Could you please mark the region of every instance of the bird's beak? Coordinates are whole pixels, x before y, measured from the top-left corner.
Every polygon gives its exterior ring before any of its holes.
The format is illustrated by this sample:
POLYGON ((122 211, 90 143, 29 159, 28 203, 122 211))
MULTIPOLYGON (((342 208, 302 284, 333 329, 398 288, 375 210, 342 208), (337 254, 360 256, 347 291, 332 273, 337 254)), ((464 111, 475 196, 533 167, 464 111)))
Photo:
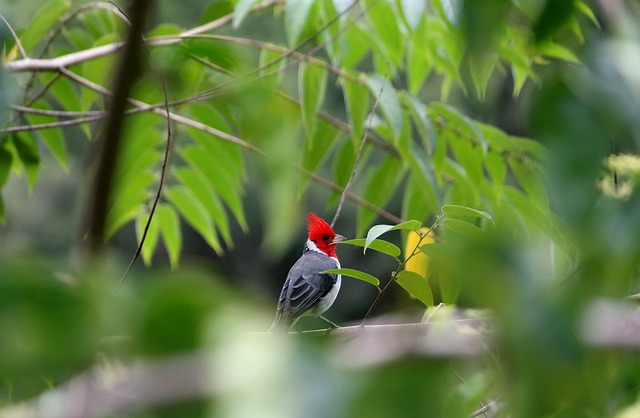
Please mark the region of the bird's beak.
POLYGON ((337 234, 336 235, 332 241, 332 244, 335 244, 346 240, 347 238, 344 237, 344 236, 337 234))

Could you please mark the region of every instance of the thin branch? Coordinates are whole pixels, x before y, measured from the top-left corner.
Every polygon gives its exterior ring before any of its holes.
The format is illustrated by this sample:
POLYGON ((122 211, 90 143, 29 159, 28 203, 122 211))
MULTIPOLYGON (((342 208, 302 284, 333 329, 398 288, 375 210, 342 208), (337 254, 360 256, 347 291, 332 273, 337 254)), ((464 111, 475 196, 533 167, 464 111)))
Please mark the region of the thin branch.
POLYGON ((24 59, 28 57, 26 52, 19 38, 14 30, 7 20, 5 19, 3 15, 0 14, 0 18, 9 31, 19 51, 22 58, 24 59))
POLYGON ((140 255, 147 236, 150 225, 154 215, 161 196, 163 186, 166 174, 166 169, 170 153, 172 131, 171 128, 171 114, 169 110, 166 85, 163 79, 162 81, 162 86, 164 94, 167 124, 167 136, 165 149, 158 188, 156 194, 149 216, 145 225, 143 233, 136 251, 125 272, 119 281, 118 286, 120 285, 129 272, 140 255))
MULTIPOLYGON (((219 138, 255 152, 259 154, 263 154, 263 152, 251 144, 237 137, 207 125, 174 113, 170 113, 170 117, 174 122, 189 126, 208 133, 219 138)), ((112 92, 104 87, 90 81, 62 67, 61 72, 66 76, 88 88, 107 96, 111 96, 112 92)), ((165 117, 165 110, 132 98, 128 98, 128 102, 136 107, 141 111, 149 110, 158 115, 165 117)))
POLYGON ((482 415, 486 415, 486 412, 495 407, 499 405, 498 404, 496 400, 493 400, 487 404, 482 406, 482 407, 470 414, 470 418, 473 418, 482 415))
POLYGON ((9 104, 8 107, 13 110, 24 113, 34 114, 57 117, 76 117, 99 116, 103 116, 108 113, 104 111, 61 111, 57 110, 41 109, 19 105, 9 104))
MULTIPOLYGON (((348 72, 336 67, 325 61, 309 54, 300 52, 296 49, 292 49, 271 43, 254 39, 223 35, 197 35, 189 38, 202 39, 209 39, 225 41, 239 45, 248 46, 280 53, 284 56, 288 55, 293 57, 298 61, 303 61, 315 66, 325 69, 329 72, 339 77, 364 86, 366 83, 360 78, 348 72)), ((275 64, 271 63, 267 63, 270 67, 275 64)), ((266 68, 260 68, 261 71, 266 68)))
POLYGON ((363 136, 352 171, 339 202, 333 219, 330 225, 333 228, 341 212, 344 202, 346 193, 349 189, 355 176, 364 147, 367 140, 370 128, 382 94, 384 89, 384 85, 387 79, 387 73, 385 73, 381 86, 371 111, 363 136))
MULTIPOLYGON (((115 42, 109 44, 71 53, 54 58, 44 59, 25 58, 21 60, 14 61, 4 64, 6 70, 10 72, 43 71, 56 71, 62 67, 67 67, 115 53, 124 47, 124 42, 115 42)), ((176 44, 182 41, 182 36, 191 36, 219 28, 230 23, 233 19, 234 15, 232 13, 205 24, 189 30, 175 36, 171 36, 151 38, 146 40, 147 46, 163 46, 176 44)), ((272 6, 278 1, 274 0, 268 0, 253 7, 251 11, 258 11, 272 6)))
POLYGON ((91 116, 83 118, 46 123, 21 125, 13 127, 4 128, 0 128, 0 134, 7 134, 19 132, 40 130, 58 128, 83 124, 100 120, 105 119, 109 114, 103 114, 101 115, 91 116))
MULTIPOLYGON (((403 220, 379 207, 349 192, 345 192, 346 198, 358 205, 370 210, 393 223, 398 224, 403 222, 403 220)), ((298 170, 312 181, 338 193, 343 193, 344 189, 336 184, 302 168, 297 167, 298 170)))

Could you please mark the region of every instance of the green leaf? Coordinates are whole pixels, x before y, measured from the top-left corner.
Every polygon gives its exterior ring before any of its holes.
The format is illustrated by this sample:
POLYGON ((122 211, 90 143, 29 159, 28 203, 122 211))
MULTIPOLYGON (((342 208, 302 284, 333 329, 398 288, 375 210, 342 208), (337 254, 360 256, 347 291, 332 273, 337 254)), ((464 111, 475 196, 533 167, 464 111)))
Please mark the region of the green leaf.
POLYGON ((6 149, 6 146, 0 146, 0 190, 4 186, 9 176, 13 160, 12 153, 6 149))
POLYGON ((178 25, 173 23, 161 23, 144 35, 148 38, 154 37, 174 35, 178 35, 182 32, 182 28, 178 25))
POLYGON ((480 187, 480 183, 484 176, 482 164, 483 158, 485 154, 479 147, 475 146, 475 143, 470 141, 466 138, 459 137, 455 137, 449 139, 449 145, 455 156, 455 159, 466 172, 467 176, 476 189, 480 187))
MULTIPOLYGON (((145 265, 149 266, 151 263, 153 255, 157 246, 160 234, 160 229, 158 225, 157 213, 156 213, 150 223, 144 243, 140 254, 145 265)), ((145 213, 138 217, 137 217, 135 226, 137 239, 139 243, 142 238, 147 221, 149 217, 149 213, 145 213)))
POLYGON ((460 111, 453 107, 443 103, 434 102, 429 105, 429 109, 434 113, 436 117, 439 116, 444 119, 445 128, 456 132, 456 137, 464 136, 465 140, 476 143, 480 145, 483 153, 487 153, 487 144, 482 132, 472 119, 461 113, 460 111))
POLYGON ((380 282, 377 278, 367 273, 352 269, 346 268, 342 268, 338 269, 332 269, 321 272, 321 274, 340 274, 344 276, 352 277, 366 282, 371 284, 377 287, 379 286, 380 282))
POLYGON ((394 135, 393 142, 397 139, 402 131, 402 124, 403 122, 402 111, 396 90, 389 81, 384 79, 381 75, 377 74, 368 75, 366 79, 368 86, 374 98, 379 98, 379 103, 378 104, 394 135))
POLYGON ((495 56, 485 55, 480 56, 474 55, 469 58, 470 72, 477 94, 479 100, 484 100, 485 98, 486 91, 489 81, 497 62, 495 56))
MULTIPOLYGON (((362 197, 365 200, 379 207, 384 207, 392 197, 390 190, 395 190, 403 176, 405 171, 403 166, 395 155, 388 154, 380 165, 376 168, 371 170, 363 188, 362 197)), ((372 211, 363 207, 358 207, 358 230, 357 234, 360 235, 374 220, 377 215, 372 211)))
MULTIPOLYGON (((59 77, 51 86, 49 89, 56 101, 66 110, 72 111, 79 108, 79 98, 77 90, 71 81, 65 77, 59 77)), ((53 78, 55 73, 44 73, 42 78, 48 82, 53 78)))
POLYGON ((549 204, 546 186, 545 185, 539 173, 535 169, 524 164, 516 158, 513 157, 508 159, 509 166, 523 189, 532 200, 542 208, 548 208, 549 204))
POLYGON ((385 58, 389 60, 394 64, 398 66, 402 66, 404 47, 404 38, 399 28, 392 2, 388 1, 371 2, 367 7, 367 11, 374 26, 375 30, 371 31, 371 36, 378 36, 381 43, 384 47, 385 53, 385 58))
POLYGON ((417 95, 421 89, 427 77, 434 67, 431 59, 429 55, 429 50, 425 44, 426 40, 425 30, 422 27, 426 25, 423 23, 418 31, 414 35, 408 43, 407 48, 407 81, 409 88, 409 92, 414 95, 417 95))
POLYGON ((115 187, 113 195, 113 201, 107 217, 106 235, 108 239, 122 226, 131 220, 135 218, 148 198, 149 188, 155 179, 155 175, 149 171, 141 171, 115 187))
POLYGON ((38 43, 42 42, 46 34, 58 20, 61 15, 70 7, 70 1, 66 0, 51 0, 43 3, 36 14, 22 33, 20 37, 21 42, 28 55, 32 52, 38 43))
MULTIPOLYGON (((374 239, 369 245, 368 248, 383 253, 392 257, 396 258, 400 256, 401 252, 400 248, 390 242, 378 239, 374 239)), ((366 242, 364 238, 359 238, 357 239, 353 239, 340 242, 340 244, 347 244, 362 247, 366 246, 366 242)))
POLYGON ((433 169, 428 163, 428 158, 423 158, 422 152, 414 147, 409 160, 412 171, 412 178, 421 196, 420 201, 424 202, 422 218, 427 215, 426 211, 437 211, 440 206, 441 198, 441 192, 434 174, 433 169))
POLYGON ((428 115, 425 105, 416 97, 405 92, 400 92, 399 97, 401 101, 408 109, 411 118, 425 150, 428 155, 432 154, 436 145, 436 133, 432 122, 428 115))
POLYGON ((180 256, 182 245, 182 237, 179 218, 172 206, 164 204, 159 204, 156 210, 156 214, 163 240, 169 256, 170 263, 173 268, 177 268, 180 256))
POLYGON ((241 181, 237 178, 235 171, 230 172, 219 167, 225 164, 219 156, 214 156, 197 146, 189 146, 183 150, 181 154, 183 158, 192 168, 197 170, 214 186, 215 190, 221 197, 234 215, 240 226, 245 230, 248 228, 245 217, 243 204, 241 198, 241 181))
POLYGON ((309 12, 314 3, 314 0, 285 0, 284 26, 288 44, 292 47, 296 47, 308 19, 309 12))
MULTIPOLYGON (((80 65, 79 75, 99 85, 108 85, 110 73, 110 69, 114 68, 116 55, 108 55, 86 61, 80 65)), ((104 101, 102 95, 91 89, 87 88, 82 88, 80 94, 80 109, 91 109, 95 103, 100 110, 104 108, 104 101)), ((119 37, 115 34, 110 34, 96 40, 91 47, 96 47, 120 41, 119 37)))
POLYGON ((221 254, 223 250, 215 233, 212 221, 207 210, 191 192, 185 186, 174 186, 166 190, 165 195, 177 209, 182 216, 202 237, 216 253, 221 254))
POLYGON ((258 67, 263 69, 258 73, 262 77, 262 83, 267 83, 267 86, 274 87, 282 82, 284 76, 284 72, 280 71, 285 65, 287 60, 282 58, 284 53, 280 51, 274 51, 267 48, 263 48, 260 53, 258 67))
POLYGON ((250 11, 254 4, 258 3, 259 0, 239 0, 234 10, 233 28, 236 29, 240 26, 242 22, 250 11))
POLYGON ((341 84, 347 112, 348 120, 352 128, 351 133, 352 139, 356 147, 357 147, 363 138, 367 116, 370 110, 369 105, 370 103, 368 90, 360 84, 348 79, 343 78, 341 84))
MULTIPOLYGON (((66 144, 62 132, 60 128, 51 128, 47 129, 41 129, 37 131, 39 135, 47 146, 53 155, 64 169, 68 170, 67 161, 66 144)), ((33 124, 43 124, 57 121, 57 119, 53 117, 35 114, 27 114, 27 120, 33 124)), ((43 100, 38 100, 32 105, 35 109, 49 110, 52 108, 43 100)))
POLYGON ((419 300, 427 306, 433 306, 434 304, 432 292, 427 280, 419 274, 411 271, 402 270, 395 276, 395 281, 411 295, 419 300))
POLYGON ((456 204, 461 204, 469 206, 474 206, 480 203, 480 189, 476 187, 476 183, 471 180, 466 170, 464 170, 456 161, 446 158, 441 169, 441 175, 448 176, 450 177, 449 182, 450 184, 447 190, 447 194, 443 197, 443 201, 456 202, 456 204))
MULTIPOLYGON (((503 157, 502 154, 498 154, 493 152, 489 152, 485 157, 484 162, 487 170, 493 182, 493 187, 495 191, 499 192, 501 190, 505 180, 507 170, 507 166, 503 157)), ((500 194, 498 192, 497 197, 500 194)))
POLYGON ((440 205, 437 200, 433 200, 432 189, 430 185, 425 185, 423 179, 419 178, 419 174, 412 172, 405 184, 402 205, 402 217, 405 219, 413 219, 424 220, 430 215, 437 212, 440 205))
POLYGON ((183 167, 176 170, 176 176, 193 194, 208 211, 208 212, 226 243, 230 246, 232 241, 228 218, 223 206, 213 188, 204 176, 199 172, 183 167))
POLYGON ((325 95, 328 75, 325 69, 314 65, 310 65, 305 62, 299 63, 298 78, 298 88, 302 110, 302 118, 307 134, 307 138, 313 139, 315 133, 317 122, 316 114, 322 105, 325 95))
POLYGON ((553 37, 557 31, 559 31, 574 14, 576 10, 576 1, 572 0, 557 1, 549 0, 544 3, 545 6, 533 28, 533 31, 535 42, 538 43, 545 41, 553 37))
POLYGON ((586 16, 587 16, 592 23, 599 29, 601 28, 600 22, 598 20, 592 9, 584 2, 582 1, 578 1, 576 5, 578 10, 586 16))
POLYGON ((356 157, 356 151, 350 142, 344 141, 337 152, 333 162, 333 173, 335 182, 339 187, 344 187, 348 181, 352 171, 356 157))
POLYGON ((452 218, 465 217, 482 218, 493 222, 492 216, 487 212, 468 207, 456 205, 443 205, 441 209, 443 214, 447 217, 452 218))
MULTIPOLYGON (((449 232, 454 233, 457 237, 456 241, 465 242, 479 241, 480 242, 485 241, 490 237, 485 231, 470 223, 459 219, 447 218, 442 223, 443 227, 449 232)), ((449 233, 447 236, 447 242, 452 237, 449 233)))
MULTIPOLYGON (((336 128, 323 120, 319 120, 317 126, 314 138, 304 150, 301 164, 304 169, 310 172, 315 172, 324 160, 329 157, 331 150, 342 133, 336 128)), ((298 193, 300 198, 309 182, 308 176, 301 176, 299 182, 298 193)))
POLYGON ((414 231, 420 228, 422 224, 421 222, 414 220, 410 220, 396 225, 388 225, 382 224, 371 227, 367 234, 364 249, 364 253, 371 243, 375 240, 380 236, 388 232, 398 230, 405 230, 414 231))
POLYGON ((12 136, 12 141, 27 176, 29 187, 31 191, 34 186, 38 173, 40 165, 40 158, 36 140, 31 134, 17 133, 12 136))
POLYGON ((551 42, 547 42, 538 46, 537 51, 540 54, 547 57, 559 59, 564 60, 568 62, 579 64, 580 62, 576 55, 567 48, 559 44, 551 42))
POLYGON ((372 49, 372 43, 370 33, 356 26, 352 26, 343 37, 344 41, 343 43, 342 66, 345 68, 355 68, 372 49))

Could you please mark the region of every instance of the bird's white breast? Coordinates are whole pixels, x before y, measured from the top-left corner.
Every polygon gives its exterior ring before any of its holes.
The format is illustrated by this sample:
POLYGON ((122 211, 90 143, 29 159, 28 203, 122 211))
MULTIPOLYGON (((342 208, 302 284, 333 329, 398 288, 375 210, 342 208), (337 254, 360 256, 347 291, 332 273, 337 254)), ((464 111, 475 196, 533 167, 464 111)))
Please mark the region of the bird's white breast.
MULTIPOLYGON (((337 275, 336 282, 327 294, 327 295, 320 299, 317 305, 308 313, 314 316, 317 316, 322 314, 331 307, 335 300, 339 292, 341 284, 341 275, 337 275)), ((334 262, 335 260, 336 268, 341 268, 340 263, 337 258, 331 257, 334 262)))

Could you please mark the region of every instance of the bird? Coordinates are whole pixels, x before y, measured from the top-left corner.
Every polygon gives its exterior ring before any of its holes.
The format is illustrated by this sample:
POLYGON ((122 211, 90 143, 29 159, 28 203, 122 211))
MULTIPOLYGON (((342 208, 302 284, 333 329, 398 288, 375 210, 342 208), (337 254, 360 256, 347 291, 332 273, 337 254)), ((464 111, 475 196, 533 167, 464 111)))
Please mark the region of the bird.
POLYGON ((288 330, 295 326, 302 316, 316 316, 328 323, 333 328, 339 327, 321 315, 334 303, 341 285, 341 274, 321 273, 326 270, 340 268, 341 266, 335 251, 337 243, 347 239, 343 236, 335 233, 328 223, 313 213, 309 213, 306 218, 308 230, 308 236, 301 256, 290 269, 279 296, 275 318, 269 330, 270 332, 279 329, 288 330))

